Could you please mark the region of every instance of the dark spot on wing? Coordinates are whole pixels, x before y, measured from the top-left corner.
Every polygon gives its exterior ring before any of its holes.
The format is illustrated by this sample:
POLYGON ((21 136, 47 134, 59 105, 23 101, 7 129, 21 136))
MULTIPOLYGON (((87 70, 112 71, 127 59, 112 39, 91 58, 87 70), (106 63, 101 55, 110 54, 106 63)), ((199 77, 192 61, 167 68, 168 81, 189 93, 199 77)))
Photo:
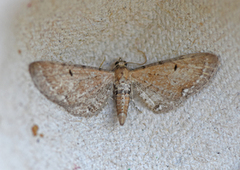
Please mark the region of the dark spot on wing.
POLYGON ((159 61, 158 64, 163 64, 163 61, 159 61))
POLYGON ((72 77, 73 75, 73 74, 71 70, 69 70, 69 73, 72 77))
POLYGON ((175 64, 174 71, 178 70, 177 69, 177 64, 175 64))
POLYGON ((183 59, 184 59, 184 55, 183 55, 179 57, 178 60, 183 59))
POLYGON ((158 104, 152 109, 155 110, 161 105, 158 104))
POLYGON ((91 106, 88 106, 88 110, 91 112, 95 111, 96 110, 98 109, 93 105, 89 105, 91 106))

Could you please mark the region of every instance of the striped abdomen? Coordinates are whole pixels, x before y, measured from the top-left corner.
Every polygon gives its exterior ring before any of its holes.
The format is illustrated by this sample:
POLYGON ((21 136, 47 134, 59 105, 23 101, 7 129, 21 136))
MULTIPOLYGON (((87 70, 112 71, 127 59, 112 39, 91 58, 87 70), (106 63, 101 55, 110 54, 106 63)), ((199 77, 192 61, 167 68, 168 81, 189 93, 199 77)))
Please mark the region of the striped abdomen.
POLYGON ((128 69, 124 68, 118 68, 117 70, 116 68, 115 75, 116 79, 114 85, 114 92, 116 100, 117 115, 118 115, 120 125, 123 125, 125 122, 127 115, 130 98, 131 88, 131 84, 128 78, 128 69))

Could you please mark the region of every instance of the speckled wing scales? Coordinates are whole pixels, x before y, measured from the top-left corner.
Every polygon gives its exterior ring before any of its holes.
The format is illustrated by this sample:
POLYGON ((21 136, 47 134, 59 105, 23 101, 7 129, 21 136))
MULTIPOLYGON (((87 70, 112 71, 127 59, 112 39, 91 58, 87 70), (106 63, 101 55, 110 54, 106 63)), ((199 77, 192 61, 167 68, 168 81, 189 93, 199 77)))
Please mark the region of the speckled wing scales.
POLYGON ((192 54, 181 56, 177 58, 163 61, 136 69, 131 71, 130 73, 133 85, 133 90, 136 90, 140 96, 145 102, 149 108, 153 110, 156 113, 164 113, 174 109, 181 104, 191 95, 197 92, 208 82, 215 72, 218 65, 218 57, 212 54, 206 53, 195 53, 197 54, 192 54))
POLYGON ((48 62, 39 62, 30 63, 29 70, 32 78, 35 85, 40 91, 44 95, 50 100, 59 105, 63 107, 72 114, 87 117, 95 115, 103 108, 108 98, 112 93, 112 88, 114 80, 114 73, 102 70, 95 68, 77 65, 68 65, 60 63, 48 62))

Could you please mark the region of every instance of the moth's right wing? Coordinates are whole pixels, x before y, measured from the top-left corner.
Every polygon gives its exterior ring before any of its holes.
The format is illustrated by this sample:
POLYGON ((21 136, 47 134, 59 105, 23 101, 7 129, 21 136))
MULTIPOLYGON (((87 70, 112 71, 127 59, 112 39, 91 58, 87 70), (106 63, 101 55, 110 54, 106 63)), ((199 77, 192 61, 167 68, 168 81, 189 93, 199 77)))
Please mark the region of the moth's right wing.
POLYGON ((34 62, 29 65, 29 71, 31 75, 33 81, 35 85, 43 95, 53 102, 63 107, 72 114, 87 117, 95 115, 105 106, 107 100, 112 93, 112 88, 114 80, 114 73, 112 72, 102 70, 95 68, 77 65, 70 65, 59 63, 39 61, 38 62, 34 62))
POLYGON ((130 74, 132 81, 133 85, 133 89, 135 89, 143 100, 144 100, 148 107, 156 113, 165 113, 169 111, 174 109, 180 105, 190 96, 196 93, 206 85, 213 76, 219 64, 217 56, 213 54, 207 53, 196 53, 182 56, 172 59, 163 61, 136 69, 131 71, 130 74))

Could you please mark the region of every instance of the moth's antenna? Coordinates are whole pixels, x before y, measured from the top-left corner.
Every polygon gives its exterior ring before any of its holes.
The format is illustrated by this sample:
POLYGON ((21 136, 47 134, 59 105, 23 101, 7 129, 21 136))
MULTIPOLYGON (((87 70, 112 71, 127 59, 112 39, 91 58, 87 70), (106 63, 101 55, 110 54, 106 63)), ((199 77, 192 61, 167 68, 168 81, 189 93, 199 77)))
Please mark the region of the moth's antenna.
POLYGON ((101 68, 106 59, 105 55, 104 57, 104 60, 102 62, 99 67, 99 70, 101 68))
POLYGON ((114 65, 111 70, 114 70, 116 67, 116 65, 114 65))
POLYGON ((142 65, 146 63, 147 62, 147 58, 144 52, 138 49, 136 50, 141 53, 142 53, 145 59, 146 60, 142 63, 127 62, 129 63, 127 64, 133 64, 142 65))

